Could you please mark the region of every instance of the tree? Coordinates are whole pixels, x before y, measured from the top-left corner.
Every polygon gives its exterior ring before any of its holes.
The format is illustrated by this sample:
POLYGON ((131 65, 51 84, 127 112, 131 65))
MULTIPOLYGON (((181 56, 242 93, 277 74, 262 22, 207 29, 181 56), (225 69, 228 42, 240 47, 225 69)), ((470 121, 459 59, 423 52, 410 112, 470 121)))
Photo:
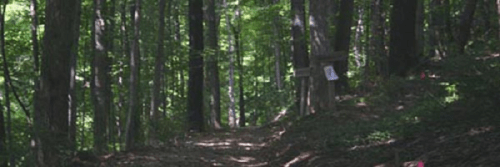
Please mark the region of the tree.
POLYGON ((157 132, 159 125, 160 118, 159 109, 161 102, 160 95, 161 87, 160 89, 164 65, 164 43, 165 21, 165 12, 166 0, 159 0, 159 25, 157 53, 155 60, 155 69, 153 83, 153 87, 152 91, 150 119, 152 128, 150 132, 149 132, 151 140, 155 140, 156 139, 155 135, 157 132))
MULTIPOLYGON (((7 112, 6 110, 7 116, 7 123, 5 120, 4 115, 4 110, 3 105, 0 104, 0 152, 0 156, 3 156, 0 160, 0 166, 7 167, 9 162, 13 160, 11 151, 12 145, 11 118, 11 114, 9 98, 9 92, 7 82, 8 78, 4 77, 5 87, 5 97, 7 112), (8 127, 5 127, 6 122, 8 127), (8 156, 10 158, 4 158, 8 156)), ((6 66, 5 39, 5 29, 4 31, 5 24, 5 20, 6 0, 1 4, 0 17, 0 49, 1 49, 0 53, 3 59, 4 69, 4 75, 6 76, 6 66)))
POLYGON ((329 35, 328 26, 329 28, 328 19, 328 4, 325 4, 324 1, 318 0, 310 0, 309 16, 311 51, 311 58, 310 65, 311 69, 310 84, 310 101, 309 112, 314 113, 330 108, 329 106, 335 104, 329 104, 328 93, 328 88, 327 86, 328 84, 323 71, 322 62, 319 61, 319 57, 328 55, 331 53, 330 46, 329 35))
POLYGON ((196 131, 200 132, 204 130, 203 127, 203 60, 202 53, 204 48, 203 29, 203 0, 189 0, 189 44, 190 48, 189 53, 189 69, 188 92, 188 101, 187 106, 188 120, 189 130, 196 131))
POLYGON ((218 37, 218 24, 217 13, 215 12, 216 8, 215 1, 217 0, 207 0, 207 7, 206 14, 208 31, 207 40, 207 44, 211 54, 209 54, 207 65, 209 76, 210 95, 211 105, 210 103, 211 122, 214 129, 221 129, 221 120, 220 113, 221 115, 220 92, 220 86, 218 58, 219 54, 218 37))
POLYGON ((230 18, 228 13, 229 9, 228 7, 227 0, 223 0, 223 5, 226 11, 226 17, 225 15, 226 23, 226 28, 228 35, 227 34, 227 39, 229 50, 228 48, 229 64, 229 84, 228 93, 230 102, 229 103, 228 118, 229 126, 232 128, 236 127, 236 123, 235 104, 235 96, 234 89, 235 91, 234 84, 234 55, 233 57, 234 51, 234 46, 232 43, 232 39, 233 35, 231 33, 231 23, 230 18))
MULTIPOLYGON (((344 51, 348 52, 350 47, 349 48, 350 43, 351 29, 353 19, 354 1, 352 0, 341 0, 340 9, 339 19, 337 27, 338 29, 335 36, 335 51, 344 51)), ((336 92, 341 92, 347 90, 349 86, 348 83, 347 73, 348 69, 348 59, 338 61, 334 63, 335 70, 339 77, 338 81, 335 88, 336 92)))
MULTIPOLYGON (((292 26, 291 30, 292 42, 292 54, 294 69, 297 70, 297 69, 309 67, 309 58, 307 48, 306 40, 305 11, 305 0, 292 0, 291 6, 292 14, 292 26)), ((308 79, 304 78, 297 78, 295 82, 296 84, 295 90, 296 92, 296 96, 295 103, 301 116, 305 114, 306 96, 308 89, 308 79)))
POLYGON ((140 31, 140 26, 139 26, 141 15, 141 0, 136 0, 132 11, 131 12, 133 15, 133 37, 130 56, 130 77, 129 94, 130 92, 129 101, 129 109, 127 118, 126 139, 126 150, 129 150, 135 147, 139 139, 140 133, 140 122, 139 89, 139 84, 140 80, 139 76, 140 70, 140 49, 139 45, 140 31))
POLYGON ((97 154, 101 154, 106 152, 108 143, 106 135, 106 131, 108 123, 108 116, 110 112, 111 106, 109 90, 110 86, 110 78, 109 74, 111 61, 108 55, 109 40, 107 35, 109 27, 105 18, 107 17, 106 0, 94 0, 94 12, 93 32, 94 34, 92 40, 93 57, 92 66, 92 79, 91 83, 94 108, 94 149, 97 154))
POLYGON ((393 5, 391 14, 390 33, 390 40, 389 47, 390 51, 389 58, 389 74, 396 75, 401 77, 405 77, 412 67, 415 66, 418 59, 416 57, 416 32, 415 28, 416 20, 417 0, 406 0, 408 1, 393 0, 393 5))
POLYGON ((498 29, 499 41, 500 39, 500 0, 498 0, 496 1, 497 9, 498 19, 499 31, 498 29))
POLYGON ((244 73, 243 69, 242 58, 242 41, 240 40, 241 34, 241 13, 239 5, 238 6, 235 11, 236 26, 233 27, 234 29, 235 51, 238 71, 238 75, 239 99, 239 126, 241 127, 245 127, 246 118, 245 115, 245 104, 244 91, 244 87, 243 83, 244 79, 243 73, 244 73))
POLYGON ((467 0, 463 11, 460 18, 460 24, 458 38, 458 45, 459 53, 464 53, 465 47, 470 36, 470 30, 473 19, 474 14, 476 9, 477 3, 478 0, 467 0))
POLYGON ((42 60, 40 90, 38 94, 39 105, 35 106, 42 114, 40 120, 43 124, 42 126, 44 134, 41 138, 42 140, 43 159, 41 163, 44 166, 61 166, 66 161, 62 155, 66 149, 70 148, 72 142, 68 137, 69 126, 68 121, 69 100, 68 98, 70 82, 70 59, 74 45, 77 45, 75 38, 78 34, 76 30, 75 26, 79 26, 76 21, 75 18, 78 13, 78 0, 50 0, 46 2, 45 15, 45 22, 44 49, 42 60))
POLYGON ((384 17, 382 16, 383 8, 382 9, 383 4, 383 0, 372 0, 371 7, 371 22, 370 31, 371 35, 370 40, 370 52, 367 57, 365 68, 365 75, 369 75, 370 65, 370 61, 373 61, 376 66, 378 74, 383 74, 381 67, 386 63, 380 63, 386 60, 384 52, 384 26, 383 28, 384 17))

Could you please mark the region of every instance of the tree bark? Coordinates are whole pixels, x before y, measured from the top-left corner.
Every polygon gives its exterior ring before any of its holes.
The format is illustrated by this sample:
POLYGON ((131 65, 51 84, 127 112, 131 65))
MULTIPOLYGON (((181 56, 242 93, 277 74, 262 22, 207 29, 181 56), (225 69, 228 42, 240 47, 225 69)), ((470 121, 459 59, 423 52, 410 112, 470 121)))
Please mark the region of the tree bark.
POLYGON ((232 128, 236 127, 236 123, 235 104, 235 100, 234 89, 235 91, 234 84, 234 55, 233 57, 234 51, 234 46, 232 43, 231 25, 229 15, 228 13, 229 9, 226 0, 223 0, 223 4, 224 8, 226 11, 226 17, 225 15, 226 21, 226 28, 228 33, 227 38, 228 45, 229 47, 228 51, 229 61, 229 89, 228 93, 230 102, 229 107, 228 116, 229 126, 232 128))
POLYGON ((499 41, 500 39, 500 0, 497 0, 496 2, 497 8, 498 19, 498 23, 499 31, 498 29, 499 41))
MULTIPOLYGON (((339 21, 337 25, 338 29, 335 36, 335 51, 345 51, 349 54, 349 49, 351 32, 351 28, 353 19, 354 1, 352 0, 341 0, 340 8, 339 21)), ((336 88, 335 89, 337 93, 344 92, 348 90, 349 88, 347 75, 348 67, 348 57, 344 60, 338 61, 334 63, 334 67, 340 79, 335 84, 336 88)))
MULTIPOLYGON (((295 70, 303 68, 309 67, 309 61, 308 50, 306 42, 306 38, 305 13, 305 0, 292 0, 291 4, 292 16, 292 26, 291 30, 292 38, 292 54, 293 64, 295 70)), ((296 78, 295 85, 296 96, 295 103, 298 109, 300 115, 306 115, 306 100, 308 92, 308 79, 303 77, 301 78, 296 78)))
POLYGON ((383 24, 384 20, 382 14, 382 10, 383 0, 372 0, 371 7, 371 25, 370 29, 371 33, 370 42, 370 52, 367 58, 365 69, 365 75, 370 75, 370 61, 374 61, 376 71, 379 75, 383 73, 380 67, 385 63, 380 63, 385 60, 384 47, 384 29, 383 24))
POLYGON ((237 62, 238 73, 239 101, 239 123, 238 123, 240 127, 245 127, 246 118, 245 115, 246 110, 245 109, 244 87, 243 82, 244 74, 242 60, 242 50, 241 52, 242 44, 240 39, 241 33, 241 15, 239 6, 238 6, 235 12, 236 22, 237 26, 236 24, 234 33, 235 41, 235 50, 237 62))
POLYGON ((405 77, 413 66, 416 64, 416 32, 415 28, 416 20, 417 0, 409 0, 405 1, 395 0, 393 2, 393 8, 391 13, 390 38, 390 42, 389 47, 390 51, 389 60, 389 74, 396 75, 401 77, 405 77))
POLYGON ((150 120, 151 124, 151 129, 149 133, 150 140, 156 140, 156 135, 159 125, 160 118, 159 109, 161 102, 160 93, 161 89, 161 85, 164 65, 164 48, 165 16, 165 12, 166 0, 159 0, 159 26, 158 39, 157 54, 155 60, 155 68, 152 93, 151 102, 150 120))
POLYGON ((108 32, 109 26, 105 18, 108 17, 107 12, 106 0, 94 0, 94 7, 93 38, 93 48, 92 79, 91 83, 93 99, 94 109, 94 151, 99 155, 104 153, 108 150, 107 146, 108 142, 106 135, 106 130, 108 126, 108 116, 110 112, 110 96, 107 91, 110 84, 110 79, 109 75, 110 69, 110 59, 108 56, 108 49, 109 45, 108 32))
MULTIPOLYGON (((15 164, 15 158, 13 154, 13 149, 12 128, 12 113, 10 101, 10 86, 9 84, 10 80, 7 59, 6 60, 5 35, 5 23, 6 5, 6 1, 1 5, 0 18, 0 46, 3 63, 4 83, 4 95, 3 97, 5 101, 5 106, 7 118, 6 124, 7 124, 5 133, 4 138, 7 137, 8 145, 1 145, 6 147, 1 147, 9 154, 1 156, 9 157, 9 164, 15 164)), ((4 114, 3 110, 0 110, 2 115, 4 114)), ((6 122, 2 122, 3 125, 6 122)), ((5 160, 5 165, 7 162, 5 160)), ((6 120, 1 120, 4 121, 6 120)))
POLYGON ((41 78, 38 110, 42 112, 41 120, 43 123, 42 127, 46 133, 41 137, 42 141, 42 145, 44 161, 42 166, 59 166, 68 160, 63 157, 64 152, 70 148, 71 142, 68 138, 69 125, 68 124, 68 113, 69 107, 68 100, 70 81, 70 58, 75 45, 77 45, 75 38, 77 34, 75 31, 78 25, 75 17, 78 13, 78 0, 51 0, 46 2, 45 21, 44 52, 42 59, 41 74, 41 78))
POLYGON ((131 48, 130 63, 130 78, 129 93, 130 91, 129 100, 129 109, 127 118, 126 143, 126 151, 134 148, 139 139, 140 133, 140 114, 139 84, 140 80, 139 76, 140 70, 140 52, 139 48, 140 29, 141 7, 141 0, 135 0, 135 4, 131 13, 133 13, 133 29, 134 35, 131 48))
POLYGON ((203 115, 203 82, 204 78, 203 73, 203 60, 202 53, 204 48, 203 29, 203 0, 189 0, 189 44, 190 48, 189 55, 189 67, 188 94, 187 112, 189 115, 188 119, 189 131, 195 131, 200 132, 204 130, 203 115))
POLYGON ((474 14, 476 9, 477 3, 478 0, 467 0, 463 11, 461 15, 460 22, 459 32, 458 37, 458 45, 459 53, 463 54, 465 50, 465 47, 469 39, 470 35, 471 24, 472 24, 474 14))
POLYGON ((327 55, 331 54, 328 27, 329 27, 328 20, 328 5, 325 5, 324 1, 320 0, 310 0, 309 23, 310 27, 311 55, 311 60, 310 64, 311 70, 310 83, 310 87, 309 112, 314 113, 318 112, 323 110, 324 111, 330 108, 329 106, 334 104, 329 104, 328 93, 327 80, 326 80, 321 62, 318 59, 318 57, 327 55))
POLYGON ((206 15, 207 19, 208 35, 208 48, 210 49, 210 53, 214 53, 209 55, 207 64, 208 66, 210 93, 211 91, 210 98, 211 102, 210 106, 211 114, 211 121, 213 129, 218 129, 222 128, 221 123, 221 119, 220 86, 219 71, 218 60, 219 54, 218 33, 218 25, 217 21, 220 21, 217 19, 216 6, 216 0, 207 0, 207 11, 206 15))

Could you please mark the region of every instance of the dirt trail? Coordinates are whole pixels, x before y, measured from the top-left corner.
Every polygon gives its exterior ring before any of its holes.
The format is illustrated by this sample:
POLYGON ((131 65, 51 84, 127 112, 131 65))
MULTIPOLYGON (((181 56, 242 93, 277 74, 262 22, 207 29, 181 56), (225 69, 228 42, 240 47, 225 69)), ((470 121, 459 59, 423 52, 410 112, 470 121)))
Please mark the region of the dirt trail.
POLYGON ((246 128, 223 132, 216 132, 185 135, 181 138, 174 138, 170 143, 152 147, 152 146, 135 150, 125 153, 119 153, 108 158, 106 162, 105 166, 134 167, 191 167, 214 166, 226 166, 237 167, 235 166, 250 167, 269 166, 266 149, 269 149, 270 143, 279 137, 280 133, 279 127, 273 128, 246 128))

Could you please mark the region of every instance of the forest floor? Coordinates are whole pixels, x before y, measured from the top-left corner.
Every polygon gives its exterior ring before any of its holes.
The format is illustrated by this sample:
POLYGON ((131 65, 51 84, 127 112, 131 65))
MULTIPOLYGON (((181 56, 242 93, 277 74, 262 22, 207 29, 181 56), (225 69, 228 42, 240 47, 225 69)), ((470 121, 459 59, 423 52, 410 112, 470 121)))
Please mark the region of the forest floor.
POLYGON ((233 167, 244 166, 250 167, 269 166, 349 166, 356 167, 369 166, 376 167, 415 166, 420 161, 424 162, 425 166, 454 167, 482 166, 487 167, 500 166, 500 115, 497 100, 486 97, 473 102, 469 99, 446 102, 437 99, 451 95, 446 86, 438 86, 438 80, 428 81, 417 81, 413 82, 395 83, 400 86, 388 98, 387 93, 392 90, 384 90, 385 95, 375 91, 356 96, 347 96, 339 103, 338 111, 312 114, 298 119, 292 116, 280 121, 260 127, 251 127, 225 131, 185 134, 172 139, 167 143, 101 157, 103 166, 145 167, 176 166, 182 167, 223 166, 233 167))

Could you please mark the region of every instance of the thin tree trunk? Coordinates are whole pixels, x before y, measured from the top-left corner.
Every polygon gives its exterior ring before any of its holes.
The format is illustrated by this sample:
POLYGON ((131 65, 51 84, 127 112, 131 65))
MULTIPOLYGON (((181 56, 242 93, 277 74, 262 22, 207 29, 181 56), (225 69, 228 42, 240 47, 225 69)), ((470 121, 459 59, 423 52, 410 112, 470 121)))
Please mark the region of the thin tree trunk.
POLYGON ((231 128, 235 128, 236 126, 235 102, 234 87, 234 55, 233 57, 234 51, 234 46, 232 43, 231 25, 229 15, 228 13, 229 11, 227 0, 223 0, 223 4, 224 8, 226 11, 225 17, 226 21, 226 29, 228 33, 227 38, 228 45, 229 47, 228 51, 229 61, 229 88, 228 93, 230 102, 229 107, 228 117, 229 125, 231 128))
MULTIPOLYGON (((307 48, 306 40, 305 11, 305 0, 292 0, 291 6, 292 12, 292 26, 291 30, 292 38, 292 52, 293 58, 292 56, 293 61, 294 69, 298 70, 297 69, 309 67, 309 58, 307 48)), ((296 105, 298 108, 299 114, 302 116, 306 114, 306 97, 308 90, 308 79, 304 77, 296 79, 296 105)))
POLYGON ((92 74, 92 91, 94 108, 94 151, 99 155, 108 151, 107 145, 108 143, 106 135, 106 129, 108 126, 108 116, 110 112, 110 98, 107 89, 109 86, 110 81, 109 77, 110 59, 108 56, 109 47, 108 30, 109 27, 105 18, 107 16, 106 0, 94 0, 94 17, 93 28, 94 32, 92 45, 94 54, 92 66, 93 67, 92 74))
POLYGON ((239 98, 239 123, 238 123, 240 127, 245 127, 246 118, 245 115, 245 108, 244 89, 243 80, 244 76, 243 72, 242 55, 242 46, 240 38, 241 34, 240 35, 241 29, 241 15, 239 5, 236 9, 235 13, 236 21, 237 24, 234 32, 235 40, 235 49, 237 61, 238 74, 239 98))
POLYGON ((204 48, 203 27, 203 0, 189 0, 189 44, 190 48, 189 55, 189 73, 188 88, 187 111, 188 115, 189 113, 188 123, 190 131, 195 131, 200 132, 204 131, 204 127, 203 106, 203 83, 204 79, 203 64, 203 60, 202 53, 204 48))
POLYGON ((499 41, 500 39, 500 0, 497 0, 496 2, 497 8, 498 19, 498 23, 499 31, 498 29, 499 41))
POLYGON ((354 44, 353 48, 355 57, 356 67, 359 68, 361 67, 361 58, 362 46, 361 38, 363 34, 365 28, 364 27, 364 21, 363 17, 364 15, 364 11, 365 11, 363 6, 359 6, 358 9, 358 18, 356 27, 354 44))
MULTIPOLYGON (((74 45, 72 49, 72 52, 70 60, 70 88, 69 93, 70 91, 69 97, 70 103, 69 111, 68 115, 70 116, 68 120, 69 128, 68 137, 71 143, 72 150, 76 150, 76 123, 77 115, 76 117, 77 109, 77 88, 76 81, 77 69, 78 49, 78 45, 74 45)), ((76 10, 77 8, 77 14, 74 19, 74 20, 78 26, 75 26, 75 30, 74 30, 77 35, 74 36, 74 43, 78 44, 79 39, 80 25, 79 27, 81 20, 80 21, 81 9, 81 2, 82 1, 78 0, 76 10)))
POLYGON ((140 69, 139 64, 140 58, 139 43, 140 31, 139 26, 141 14, 140 10, 141 8, 141 0, 135 0, 134 10, 130 12, 133 13, 133 18, 134 39, 132 42, 130 60, 130 78, 129 93, 130 91, 129 100, 129 109, 127 118, 126 143, 126 151, 134 148, 139 139, 140 133, 140 112, 139 85, 139 73, 140 69))
POLYGON ((424 25, 425 16, 424 1, 418 1, 417 8, 417 9, 415 29, 416 29, 416 52, 417 60, 418 58, 419 57, 423 57, 424 51, 424 25))
MULTIPOLYGON (((40 111, 36 109, 39 103, 37 98, 39 92, 40 82, 40 72, 39 50, 38 43, 39 45, 38 36, 38 24, 37 7, 38 5, 36 0, 30 0, 30 5, 31 29, 32 54, 34 62, 33 68, 35 74, 34 83, 34 91, 33 100, 34 112, 33 110, 34 115, 34 119, 35 127, 33 131, 32 141, 31 142, 35 145, 31 145, 31 149, 34 160, 35 166, 41 166, 36 162, 41 162, 39 155, 41 155, 39 147, 40 143, 40 139, 38 133, 39 129, 37 128, 42 125, 39 125, 40 121, 40 111)), ((3 120, 0 120, 2 125, 3 127, 3 120)), ((0 119, 3 119, 3 113, 1 117, 0 119)))
MULTIPOLYGON (((5 101, 5 107, 7 115, 7 125, 6 134, 8 142, 8 144, 6 148, 7 153, 8 151, 9 162, 11 166, 16 163, 15 162, 15 158, 13 152, 13 148, 14 142, 12 136, 12 114, 10 100, 10 86, 9 84, 10 80, 7 59, 6 60, 5 41, 5 22, 6 4, 7 6, 6 1, 2 4, 1 5, 2 9, 0 15, 0 41, 1 53, 3 62, 4 82, 4 95, 3 97, 5 101)), ((4 114, 2 111, 0 114, 4 114)))
POLYGON ((152 93, 151 102, 151 110, 149 115, 152 128, 151 126, 149 133, 149 139, 152 141, 157 140, 156 133, 158 133, 159 120, 160 116, 159 113, 159 109, 161 101, 160 97, 161 85, 161 80, 163 72, 164 58, 164 43, 165 21, 165 12, 166 0, 159 0, 159 26, 158 39, 157 54, 155 60, 155 71, 154 76, 152 93))
POLYGON ((467 0, 465 6, 465 7, 461 16, 458 40, 459 53, 464 53, 466 44, 469 39, 470 35, 471 24, 472 24, 474 14, 476 9, 477 3, 478 0, 467 0))
POLYGON ((216 12, 216 0, 207 0, 207 11, 206 15, 207 19, 208 35, 208 46, 210 50, 211 55, 209 55, 207 64, 208 66, 210 93, 211 91, 210 98, 211 102, 210 106, 211 114, 211 122, 214 129, 218 129, 222 128, 221 125, 220 87, 219 71, 218 60, 219 55, 218 36, 217 31, 218 33, 218 26, 217 21, 219 21, 217 18, 218 16, 216 12))
MULTIPOLYGON (((126 15, 126 5, 127 1, 122 1, 121 4, 120 17, 121 23, 120 28, 120 32, 122 35, 121 41, 122 49, 122 56, 119 62, 118 83, 119 90, 124 90, 125 88, 124 77, 125 79, 124 72, 124 67, 126 63, 126 59, 128 58, 131 51, 130 52, 130 47, 127 30, 126 15)), ((123 146, 123 138, 124 128, 123 124, 127 124, 122 122, 123 118, 121 112, 120 113, 116 122, 117 125, 118 137, 121 148, 125 148, 123 146)), ((128 111, 125 105, 125 91, 120 91, 119 93, 118 104, 118 110, 116 111, 128 111)))

